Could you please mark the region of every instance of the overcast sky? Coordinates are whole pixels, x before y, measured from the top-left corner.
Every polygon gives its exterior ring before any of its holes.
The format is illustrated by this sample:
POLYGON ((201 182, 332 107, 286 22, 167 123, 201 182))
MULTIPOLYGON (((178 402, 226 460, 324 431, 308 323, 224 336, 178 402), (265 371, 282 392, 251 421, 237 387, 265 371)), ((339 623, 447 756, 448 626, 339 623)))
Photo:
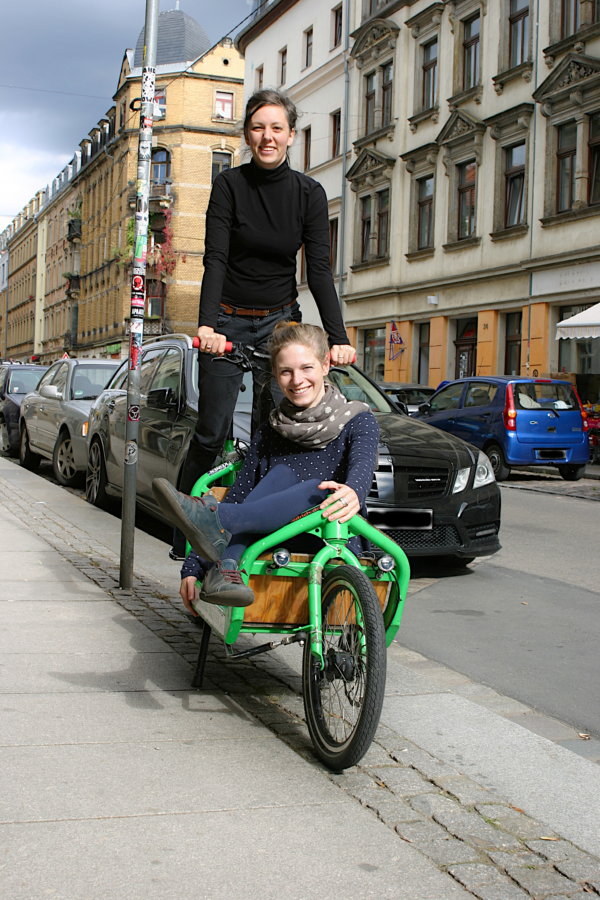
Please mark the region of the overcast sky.
MULTIPOLYGON (((145 19, 145 0, 30 0, 26 3, 2 2, 2 25, 0 32, 0 232, 38 190, 44 188, 72 157, 80 141, 111 106, 125 48, 134 48, 145 19), (65 93, 47 93, 17 88, 35 88, 65 93)), ((203 26, 212 42, 216 42, 252 11, 252 0, 180 0, 180 8, 203 26)), ((175 0, 161 0, 161 12, 175 7, 175 0)))

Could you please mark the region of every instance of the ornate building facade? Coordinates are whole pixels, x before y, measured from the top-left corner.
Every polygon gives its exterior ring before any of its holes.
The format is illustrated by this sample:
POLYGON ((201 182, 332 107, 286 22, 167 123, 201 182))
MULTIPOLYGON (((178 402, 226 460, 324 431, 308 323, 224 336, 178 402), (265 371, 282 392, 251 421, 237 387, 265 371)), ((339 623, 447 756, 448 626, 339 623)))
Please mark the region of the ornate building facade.
POLYGON ((332 219, 346 213, 334 231, 343 239, 342 297, 347 325, 355 330, 360 363, 377 380, 438 382, 464 375, 575 373, 581 394, 597 401, 600 384, 600 342, 555 341, 556 322, 600 300, 600 242, 595 231, 600 211, 600 4, 594 0, 442 0, 354 0, 326 5, 313 0, 271 0, 237 39, 246 59, 246 93, 252 90, 261 66, 267 83, 285 87, 304 112, 295 150, 295 165, 325 184, 332 219), (336 24, 341 17, 343 30, 348 17, 348 49, 342 53, 336 24), (305 46, 309 32, 316 35, 309 66, 305 46), (338 109, 342 128, 340 142, 333 139, 338 109), (347 194, 339 186, 341 169, 350 189, 347 194), (285 47, 286 70, 282 79, 281 48, 285 47), (348 153, 340 156, 345 135, 348 153))

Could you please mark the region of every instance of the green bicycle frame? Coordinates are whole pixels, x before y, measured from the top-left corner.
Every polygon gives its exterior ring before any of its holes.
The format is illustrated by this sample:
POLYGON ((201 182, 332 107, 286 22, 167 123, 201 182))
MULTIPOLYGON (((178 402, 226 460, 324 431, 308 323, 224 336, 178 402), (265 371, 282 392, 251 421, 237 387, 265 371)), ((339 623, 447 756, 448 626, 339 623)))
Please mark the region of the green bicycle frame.
MULTIPOLYGON (((395 542, 358 515, 343 524, 338 521, 330 522, 324 518, 322 510, 316 507, 274 532, 260 539, 246 549, 239 563, 240 572, 247 585, 252 575, 267 575, 274 578, 288 576, 306 578, 308 582, 309 608, 309 624, 311 651, 319 660, 323 668, 321 609, 321 585, 324 574, 333 570, 340 560, 362 570, 372 580, 387 582, 391 584, 387 603, 383 613, 386 632, 386 646, 390 645, 399 627, 410 576, 410 566, 405 553, 395 542), (285 545, 292 538, 304 533, 311 533, 320 538, 325 544, 309 562, 290 562, 286 567, 276 568, 270 559, 258 559, 265 551, 285 545), (381 572, 375 563, 364 566, 346 545, 352 535, 362 536, 391 556, 397 565, 393 572, 381 572)), ((306 626, 293 626, 265 624, 254 622, 244 623, 244 608, 219 607, 199 600, 194 603, 195 609, 202 617, 223 639, 227 645, 232 645, 241 633, 291 633, 308 630, 306 626)), ((233 478, 243 464, 240 459, 219 466, 199 479, 191 492, 191 496, 200 496, 206 493, 213 482, 219 479, 233 478)))

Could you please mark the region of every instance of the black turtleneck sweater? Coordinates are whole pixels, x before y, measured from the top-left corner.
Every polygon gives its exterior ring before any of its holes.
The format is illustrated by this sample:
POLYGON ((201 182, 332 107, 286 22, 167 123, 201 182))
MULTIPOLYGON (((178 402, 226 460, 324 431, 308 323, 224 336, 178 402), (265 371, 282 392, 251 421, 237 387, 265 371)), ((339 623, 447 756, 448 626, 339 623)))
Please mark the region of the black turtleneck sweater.
POLYGON ((330 267, 329 223, 327 198, 323 187, 311 178, 294 170, 285 161, 275 170, 260 169, 254 162, 219 173, 214 183, 207 211, 203 278, 200 301, 199 324, 216 328, 220 301, 237 307, 263 309, 276 308, 294 300, 298 294, 296 286, 296 260, 299 249, 304 243, 308 285, 315 300, 331 345, 348 343, 330 267))

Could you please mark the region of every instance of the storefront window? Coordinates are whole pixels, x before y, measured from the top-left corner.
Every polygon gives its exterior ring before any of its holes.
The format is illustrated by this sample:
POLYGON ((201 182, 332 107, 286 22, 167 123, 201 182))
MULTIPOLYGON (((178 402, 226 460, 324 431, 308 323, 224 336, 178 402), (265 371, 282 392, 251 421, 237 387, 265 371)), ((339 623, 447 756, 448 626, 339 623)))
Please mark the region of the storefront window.
POLYGON ((430 334, 430 322, 419 324, 419 353, 418 380, 419 384, 428 384, 429 380, 429 356, 430 334))
POLYGON ((472 377, 476 375, 477 335, 477 319, 468 319, 466 320, 458 320, 457 325, 457 338, 455 342, 456 351, 455 374, 455 378, 461 378, 472 377))
POLYGON ((506 314, 506 337, 505 360, 505 375, 514 377, 521 375, 521 342, 522 320, 522 312, 506 314))
MULTIPOLYGON (((583 402, 597 403, 600 399, 600 338, 588 339, 559 339, 559 373, 564 374, 568 373, 575 374, 577 390, 583 402)), ((565 307, 561 307, 559 322, 567 319, 589 308, 595 304, 591 303, 585 305, 565 307)))
POLYGON ((364 331, 364 371, 374 380, 378 382, 384 382, 385 360, 385 342, 386 332, 385 328, 371 329, 364 331))

